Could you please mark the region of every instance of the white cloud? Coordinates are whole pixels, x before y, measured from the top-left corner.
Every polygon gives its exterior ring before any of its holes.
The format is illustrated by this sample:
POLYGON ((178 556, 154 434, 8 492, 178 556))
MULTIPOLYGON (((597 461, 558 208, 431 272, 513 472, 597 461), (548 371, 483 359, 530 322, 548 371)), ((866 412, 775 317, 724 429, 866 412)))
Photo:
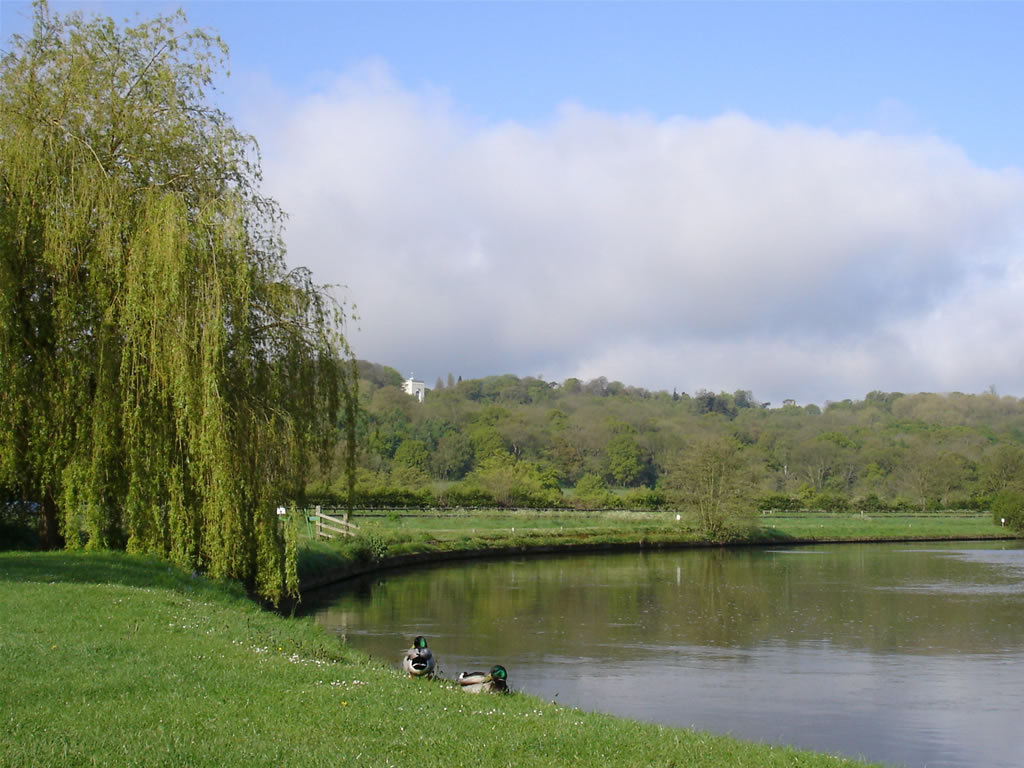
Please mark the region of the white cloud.
POLYGON ((412 92, 393 82, 382 65, 368 65, 310 96, 288 103, 264 96, 246 125, 264 144, 265 189, 291 214, 286 236, 291 264, 311 266, 320 282, 345 283, 362 319, 352 339, 357 355, 430 379, 450 371, 465 377, 511 372, 554 379, 602 376, 653 389, 752 389, 761 399, 815 401, 861 396, 873 389, 979 391, 992 382, 1004 393, 1024 394, 1024 334, 1017 330, 1016 311, 1024 298, 1021 258, 1024 178, 1017 170, 995 172, 975 166, 958 148, 933 137, 901 137, 762 123, 734 113, 707 120, 602 114, 569 104, 544 124, 484 124, 459 112, 442 92, 412 92))

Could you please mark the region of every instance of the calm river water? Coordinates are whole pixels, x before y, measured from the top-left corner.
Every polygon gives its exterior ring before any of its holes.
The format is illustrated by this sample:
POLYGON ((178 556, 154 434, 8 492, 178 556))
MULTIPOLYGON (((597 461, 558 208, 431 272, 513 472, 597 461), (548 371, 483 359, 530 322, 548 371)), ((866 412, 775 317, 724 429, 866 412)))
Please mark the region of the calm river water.
POLYGON ((978 543, 838 545, 767 549, 693 550, 472 561, 382 574, 315 595, 317 621, 355 647, 396 663, 418 633, 427 636, 444 677, 501 663, 508 669, 511 687, 568 705, 624 716, 918 768, 1000 768, 1024 765, 1024 546, 1004 542, 978 543))

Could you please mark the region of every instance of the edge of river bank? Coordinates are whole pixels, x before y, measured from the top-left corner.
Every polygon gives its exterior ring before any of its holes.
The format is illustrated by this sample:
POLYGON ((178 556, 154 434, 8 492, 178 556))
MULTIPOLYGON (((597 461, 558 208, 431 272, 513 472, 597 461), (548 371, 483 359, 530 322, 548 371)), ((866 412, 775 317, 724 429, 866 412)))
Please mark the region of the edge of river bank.
POLYGON ((646 536, 623 540, 620 533, 616 538, 598 536, 586 541, 577 539, 539 544, 515 541, 514 537, 494 540, 484 547, 415 550, 363 560, 344 561, 340 556, 329 566, 317 573, 300 578, 300 590, 303 595, 375 572, 464 560, 559 554, 679 549, 692 549, 785 546, 806 546, 818 544, 927 542, 956 541, 1017 540, 1022 536, 1000 532, 991 534, 955 535, 923 532, 919 534, 896 536, 845 536, 793 537, 766 529, 756 529, 755 534, 720 540, 703 540, 691 538, 666 538, 646 536))

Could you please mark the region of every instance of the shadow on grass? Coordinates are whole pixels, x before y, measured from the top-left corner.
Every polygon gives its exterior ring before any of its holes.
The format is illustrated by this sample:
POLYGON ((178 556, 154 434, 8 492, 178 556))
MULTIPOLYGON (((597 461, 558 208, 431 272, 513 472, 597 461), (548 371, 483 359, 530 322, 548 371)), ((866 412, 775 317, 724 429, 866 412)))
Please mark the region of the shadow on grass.
POLYGON ((746 542, 752 544, 762 544, 791 543, 800 539, 797 537, 774 528, 759 527, 757 528, 752 528, 747 535, 746 542))
POLYGON ((328 544, 317 542, 318 543, 300 546, 298 550, 298 571, 300 580, 334 570, 341 569, 351 564, 355 558, 328 544))
POLYGON ((244 598, 245 593, 240 584, 212 582, 199 574, 191 573, 155 556, 132 555, 115 551, 70 552, 66 551, 46 552, 0 552, 0 581, 19 582, 96 584, 116 584, 133 587, 167 589, 186 592, 209 592, 223 595, 226 590, 244 598))

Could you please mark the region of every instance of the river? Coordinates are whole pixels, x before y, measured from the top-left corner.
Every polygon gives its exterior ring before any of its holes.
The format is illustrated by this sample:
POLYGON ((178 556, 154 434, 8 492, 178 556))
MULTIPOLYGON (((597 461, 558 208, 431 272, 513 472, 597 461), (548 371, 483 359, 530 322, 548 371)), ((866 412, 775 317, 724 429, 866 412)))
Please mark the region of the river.
POLYGON ((916 768, 1016 768, 1024 763, 1024 551, 1019 543, 850 544, 773 548, 703 549, 465 561, 409 570, 384 572, 313 595, 316 620, 350 645, 396 663, 415 635, 427 636, 444 678, 500 663, 508 669, 511 687, 566 705, 628 717, 916 768))

